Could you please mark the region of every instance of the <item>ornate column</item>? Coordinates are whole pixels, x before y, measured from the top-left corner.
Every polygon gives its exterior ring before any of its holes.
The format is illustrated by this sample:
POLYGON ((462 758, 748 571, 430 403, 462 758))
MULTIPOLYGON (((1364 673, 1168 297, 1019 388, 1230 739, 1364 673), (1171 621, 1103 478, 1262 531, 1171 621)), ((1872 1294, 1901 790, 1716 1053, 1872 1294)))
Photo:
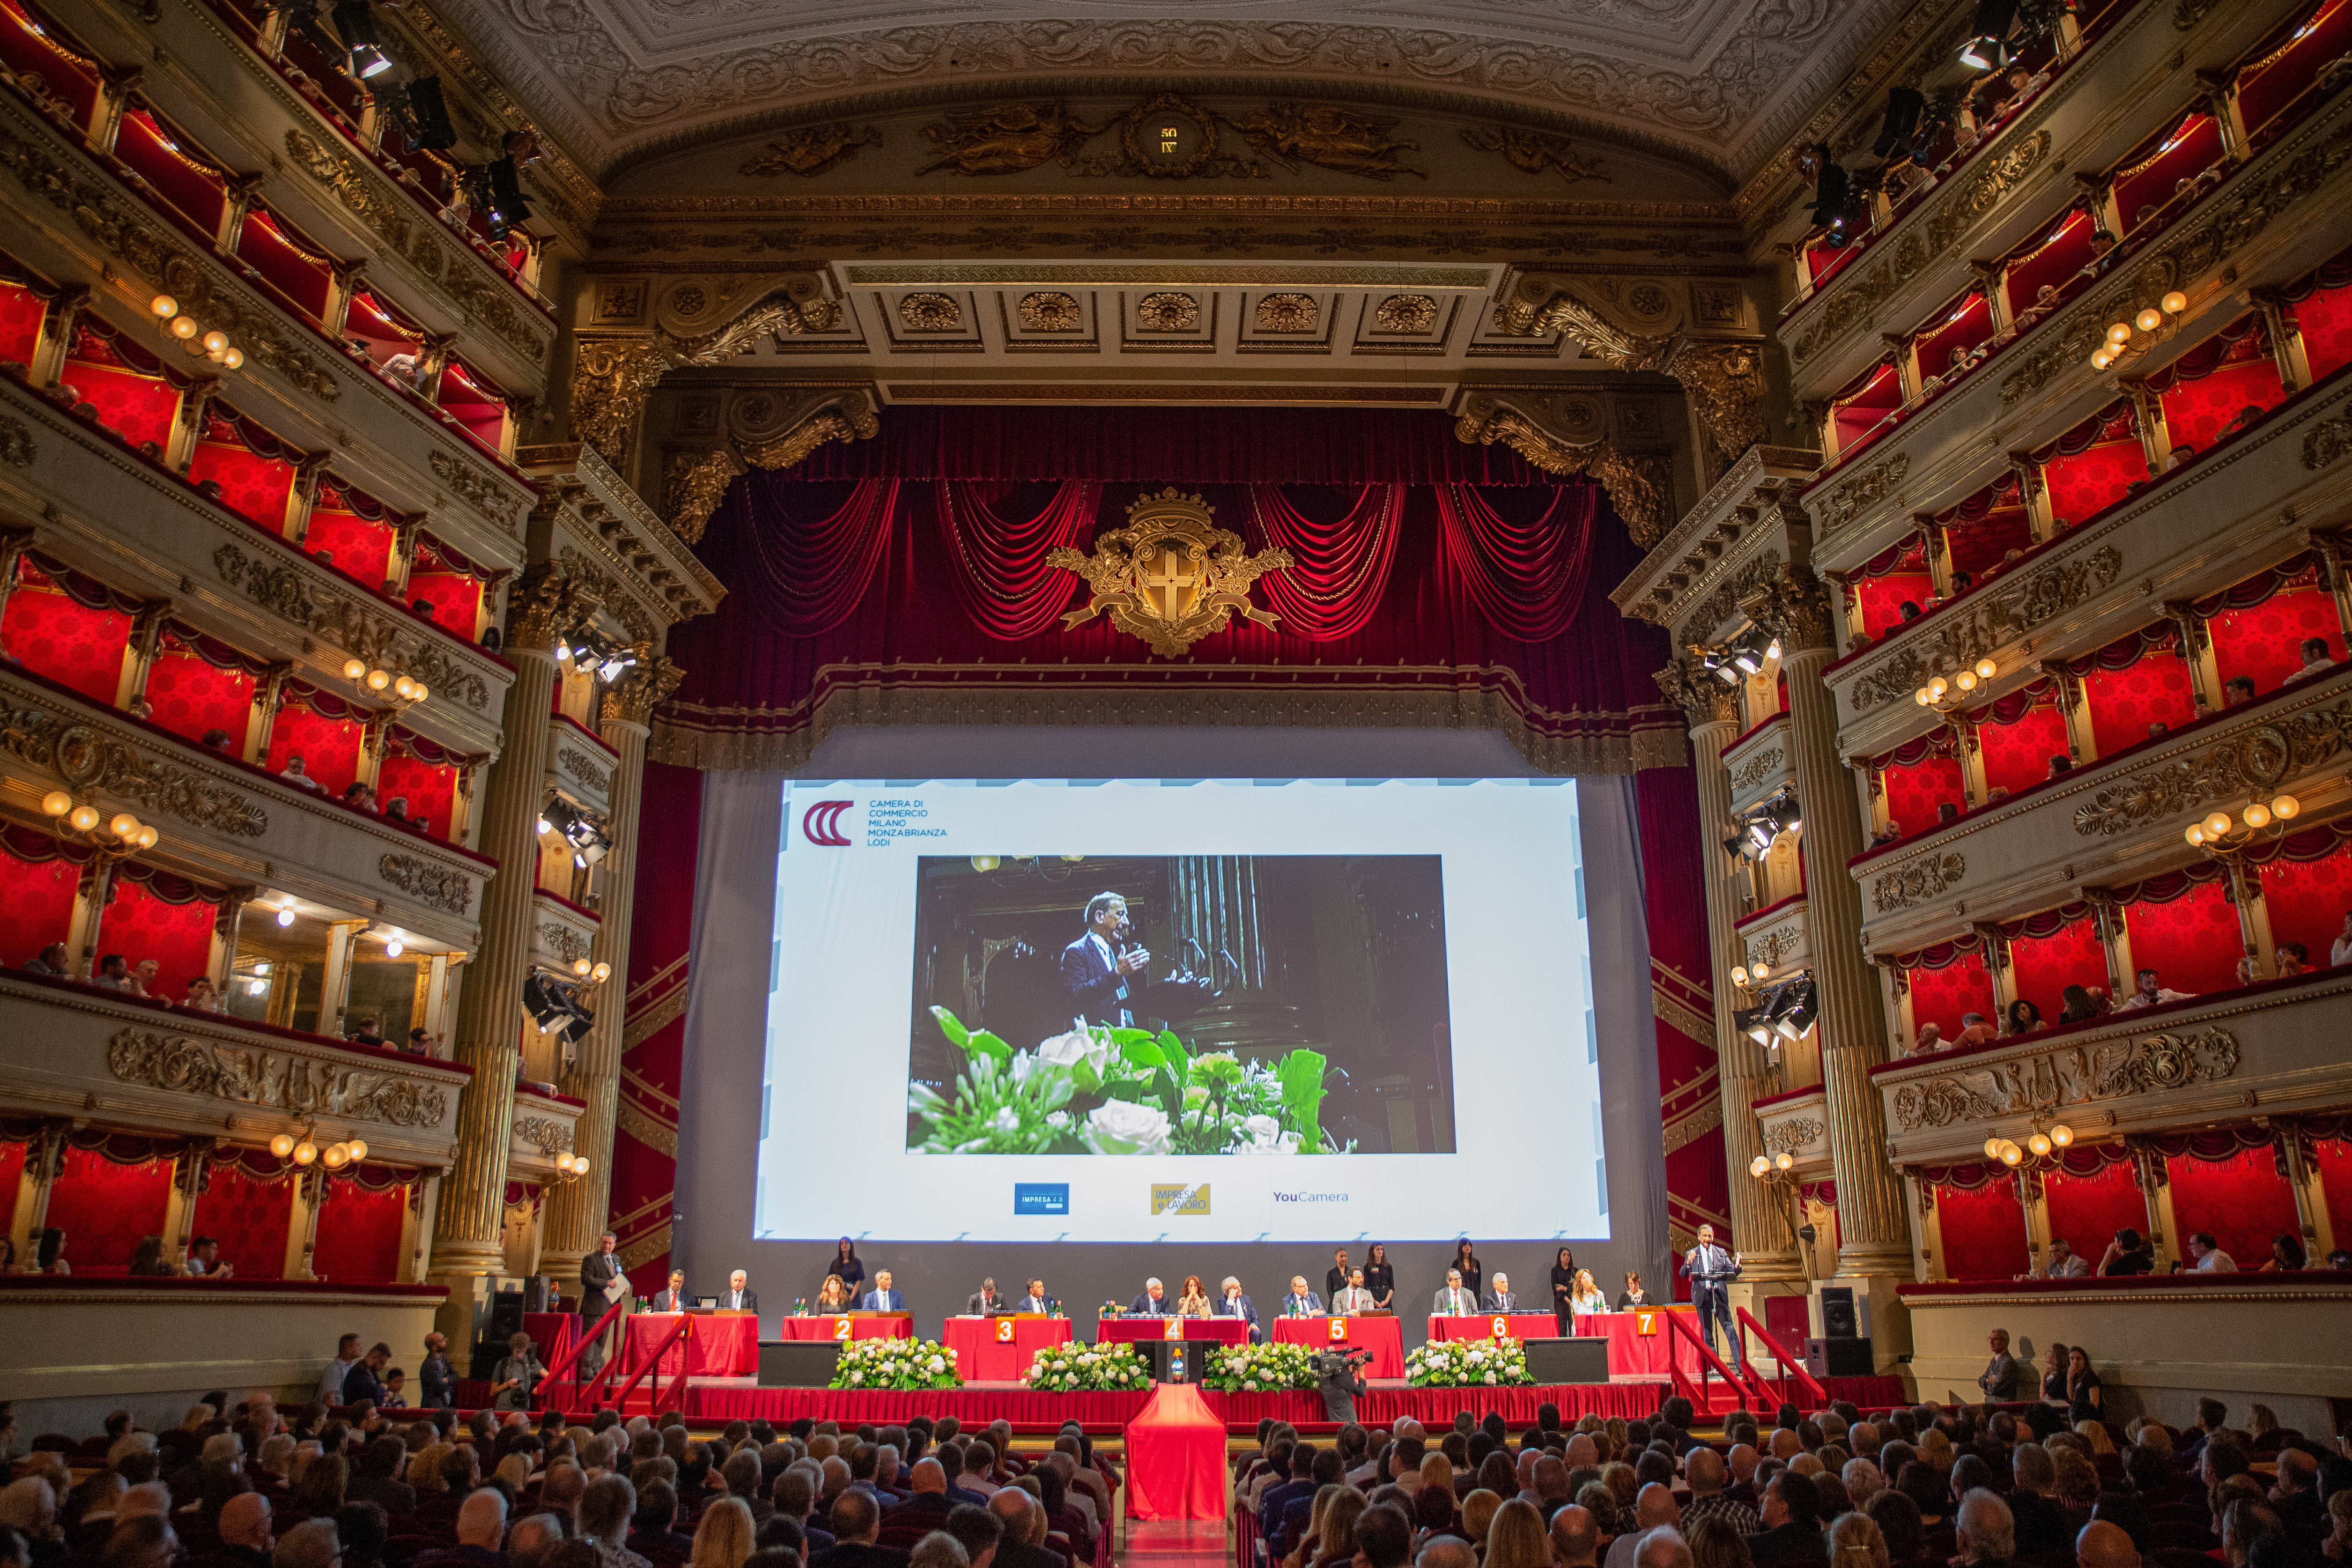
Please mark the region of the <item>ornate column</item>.
POLYGON ((529 965, 538 845, 536 827, 557 669, 552 646, 591 602, 586 589, 562 564, 543 562, 529 566, 509 595, 505 655, 518 670, 504 710, 502 749, 485 795, 480 848, 500 865, 484 890, 480 947, 463 989, 453 1042, 453 1058, 473 1068, 474 1078, 462 1093, 457 1158, 441 1182, 431 1268, 434 1277, 452 1288, 439 1324, 456 1344, 470 1345, 475 1336, 473 1308, 480 1277, 504 1268, 503 1212, 516 1077, 520 1063, 521 994, 529 965))
POLYGON ((1760 1131, 1751 1105, 1768 1085, 1766 1051, 1732 1024, 1738 991, 1728 976, 1732 967, 1744 962, 1735 929, 1738 908, 1718 837, 1731 818, 1731 784, 1720 754, 1740 731, 1738 690, 1706 672, 1686 656, 1655 676, 1660 688, 1686 713, 1693 744, 1716 1022, 1718 1073, 1733 1246, 1743 1255, 1743 1284, 1758 1284, 1804 1278, 1785 1215, 1748 1173, 1748 1164, 1762 1151, 1760 1131))
POLYGON ((640 662, 603 699, 601 736, 619 755, 611 787, 609 824, 614 844, 604 863, 604 883, 600 921, 591 958, 612 966, 595 1008, 595 1021, 571 1069, 558 1082, 562 1092, 586 1101, 587 1110, 576 1124, 572 1151, 591 1161, 587 1174, 556 1184, 549 1196, 541 1268, 562 1282, 576 1279, 581 1258, 593 1248, 607 1221, 626 1008, 628 952, 643 791, 643 769, 653 710, 677 686, 685 672, 642 643, 635 650, 640 662))
POLYGON ((1839 1274, 1911 1277, 1913 1256, 1901 1179, 1886 1160, 1883 1107, 1867 1074, 1885 1059, 1885 1021, 1882 995, 1860 942, 1861 892, 1847 867, 1864 845, 1848 771, 1838 755, 1835 706, 1819 674, 1834 656, 1827 594, 1810 570, 1787 565, 1744 601, 1742 608, 1780 637, 1790 705, 1790 747, 1803 819, 1802 839, 1814 978, 1818 994, 1823 1081, 1840 1225, 1839 1274))

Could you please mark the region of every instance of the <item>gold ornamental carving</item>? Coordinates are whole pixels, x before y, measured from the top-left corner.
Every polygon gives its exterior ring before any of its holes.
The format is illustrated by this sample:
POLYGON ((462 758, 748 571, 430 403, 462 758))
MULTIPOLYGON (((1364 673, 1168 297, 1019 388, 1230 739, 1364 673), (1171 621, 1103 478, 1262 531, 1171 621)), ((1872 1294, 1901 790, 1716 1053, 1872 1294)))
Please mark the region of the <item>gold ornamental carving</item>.
POLYGON ((1267 178, 1266 159, 1296 174, 1301 163, 1383 182, 1423 172, 1404 165, 1402 154, 1419 150, 1419 142, 1390 134, 1400 121, 1335 104, 1279 100, 1238 121, 1181 94, 1165 90, 1091 125, 1071 110, 1066 100, 1008 100, 950 113, 920 131, 940 154, 914 171, 977 178, 1016 174, 1056 163, 1074 177, 1267 178), (1115 132, 1115 151, 1081 157, 1088 142, 1115 132), (1234 132, 1248 152, 1229 150, 1223 133, 1234 132))
POLYGON ((1887 500, 1897 491, 1907 473, 1910 454, 1901 453, 1832 487, 1821 508, 1822 532, 1832 532, 1856 520, 1865 511, 1887 500))
POLYGON ((0 110, 0 166, 15 176, 24 190, 68 216, 89 239, 156 290, 172 294, 190 319, 227 332, 247 356, 313 398, 331 403, 341 396, 341 384, 324 361, 305 351, 275 312, 215 277, 215 262, 182 244, 109 184, 84 178, 79 166, 42 145, 34 121, 0 110))
POLYGON ((745 345, 774 333, 798 334, 829 330, 836 320, 835 304, 824 297, 823 280, 814 274, 794 274, 783 285, 749 301, 741 314, 705 333, 682 338, 657 325, 651 334, 615 337, 584 334, 578 341, 572 393, 571 433, 617 466, 627 458, 648 395, 666 373, 678 367, 723 364, 734 359, 745 345))
POLYGON ((2339 415, 2317 422, 2305 435, 2301 447, 2301 461, 2305 469, 2315 471, 2332 465, 2352 452, 2352 416, 2339 415))
POLYGON ((1819 1142, 1824 1138, 1826 1130, 1822 1121, 1801 1117, 1773 1123, 1768 1128, 1764 1140, 1764 1149, 1768 1153, 1788 1152, 1794 1153, 1806 1147, 1819 1142))
POLYGON ((479 675, 412 627, 397 625, 332 589, 317 584, 292 564, 270 565, 265 560, 249 557, 235 543, 216 545, 212 559, 222 582, 258 605, 350 654, 425 682, 436 698, 461 701, 475 710, 486 710, 492 692, 479 675))
POLYGON ((1612 177, 1601 171, 1597 163, 1588 163, 1575 153, 1570 137, 1504 124, 1493 127, 1465 128, 1460 132, 1463 142, 1475 150, 1497 153, 1520 172, 1536 177, 1554 171, 1570 184, 1588 180, 1609 182, 1612 177))
POLYGON ((1312 296, 1296 291, 1283 291, 1265 295, 1257 301, 1255 324, 1259 331, 1297 333, 1313 331, 1319 315, 1319 307, 1312 296))
POLYGON ((675 691, 688 672, 665 656, 654 653, 649 644, 633 648, 639 659, 604 697, 601 717, 604 723, 650 724, 654 710, 675 691))
POLYGON ((2352 159, 2352 129, 2348 127, 2309 147, 2259 177, 2235 179, 2209 205, 2214 209, 2185 232, 2134 263, 2119 280, 2080 300, 2035 336, 2033 352, 2018 362, 2000 384, 2004 406, 2038 392, 2062 374, 2077 369, 2105 340, 2108 323, 2133 319, 2140 310, 2157 307, 2165 292, 2184 287, 2221 267, 2285 213, 2313 196, 2352 159))
POLYGON ((1434 323, 1438 314, 1437 301, 1426 294, 1395 294, 1383 299, 1375 309, 1374 319, 1377 329, 1382 332, 1416 333, 1427 331, 1434 323))
POLYGON ((945 331, 957 330, 962 326, 963 316, 961 305, 951 296, 931 291, 907 294, 898 301, 898 312, 902 325, 910 331, 945 331))
POLYGON ((1389 135, 1400 121, 1396 118, 1368 115, 1339 105, 1276 101, 1240 122, 1244 135, 1252 147, 1294 169, 1302 163, 1333 171, 1386 181, 1403 174, 1425 178, 1422 171, 1404 166, 1400 154, 1419 149, 1418 142, 1389 135))
POLYGON ((1735 790, 1742 791, 1755 787, 1784 769, 1784 756, 1781 748, 1773 747, 1758 753, 1742 765, 1732 780, 1735 790))
POLYGON ((1127 526, 1097 535, 1091 556, 1062 546, 1048 552, 1045 564, 1080 574, 1093 592, 1088 605, 1063 616, 1065 631, 1108 612, 1114 626, 1147 643, 1159 657, 1181 658, 1201 638, 1229 625, 1234 613, 1272 629, 1278 617, 1253 605, 1248 595, 1258 575, 1295 564, 1288 551, 1277 548, 1249 554, 1240 535, 1213 524, 1213 510, 1197 495, 1185 495, 1172 486, 1157 495, 1148 495, 1130 504, 1127 526))
POLYGON ((1716 449, 1718 460, 1727 465, 1766 437, 1761 346, 1753 342, 1690 342, 1678 349, 1663 368, 1684 384, 1700 425, 1716 449))
POLYGON ((598 585, 572 562, 540 562, 528 565, 515 582, 508 596, 506 645, 512 649, 543 650, 553 648, 557 637, 571 631, 607 602, 598 585))
POLYGON ((1108 124, 1088 126, 1069 111, 1066 102, 1002 101, 977 109, 950 112, 944 120, 921 126, 921 135, 940 148, 940 156, 914 171, 918 176, 939 172, 971 177, 1020 173, 1055 161, 1068 164, 1080 147, 1108 128, 1108 124))
POLYGON ((511 1134, 514 1139, 538 1151, 541 1155, 550 1158, 571 1152, 574 1145, 574 1127, 572 1122, 548 1118, 530 1116, 517 1116, 512 1122, 511 1134))
POLYGON ((590 939, 569 926, 552 922, 543 922, 539 929, 542 945, 568 965, 590 955, 593 944, 590 939))
POLYGON ((2112 584, 2120 574, 2122 556, 2114 546, 2104 546, 2085 557, 2057 562, 2035 571, 1955 619, 1948 611, 1922 641, 1907 641, 1901 650, 1855 681, 1846 698, 1857 715, 1897 697, 1909 698, 1931 675, 1953 671, 1973 664, 2041 624, 2074 608, 2112 584))
POLYGON ((274 1109, 299 1116, 322 1116, 408 1127, 437 1128, 447 1117, 450 1103, 445 1087, 382 1071, 335 1068, 323 1063, 137 1028, 124 1028, 107 1044, 108 1070, 120 1081, 175 1094, 274 1109))
POLYGON ((1557 274, 1532 272, 1523 275, 1497 304, 1493 318, 1501 332, 1529 337, 1559 332, 1577 343, 1588 355, 1623 371, 1662 369, 1674 344, 1670 336, 1648 335, 1618 326, 1578 293, 1569 279, 1557 274))
POLYGON ((2329 706, 2261 724, 2226 738, 2197 756, 2126 775, 2105 788, 2074 813, 2074 826, 2078 835, 2113 837, 2161 819, 2255 791, 2266 791, 2342 753, 2352 731, 2352 697, 2329 706))
POLYGON ((300 130, 288 130, 283 143, 292 163, 325 188, 392 252, 445 290, 489 331, 534 363, 544 363, 552 344, 552 336, 531 331, 509 285, 490 276, 486 266, 461 246, 446 247, 439 242, 438 226, 415 203, 365 169, 359 162, 335 152, 300 130))
POLYGON ((2212 1026, 2189 1035, 2165 1034, 2033 1054, 1903 1085, 1893 1098, 1896 1121, 1906 1131, 2011 1116, 2043 1113, 2102 1100, 2180 1089, 2232 1077, 2242 1057, 2239 1043, 2228 1030, 2212 1026))
POLYGON ((521 514, 522 500, 499 487, 488 475, 446 452, 436 449, 430 453, 431 470, 473 509, 496 523, 510 537, 517 533, 521 514))
POLYGON ((689 546, 698 542, 734 479, 745 471, 743 462, 730 449, 721 448, 704 453, 671 453, 666 465, 666 497, 669 509, 668 523, 682 542, 689 546))
POLYGON ((1137 306, 1138 321, 1146 331, 1192 331, 1199 325, 1200 309, 1196 298, 1189 293, 1163 291, 1146 295, 1137 306))
POLYGON ((1740 716, 1739 692, 1700 666, 1695 656, 1684 655, 1652 676, 1669 702, 1682 709, 1689 724, 1694 727, 1710 723, 1737 724, 1740 716))
POLYGON ((1538 469, 1556 474, 1585 473, 1600 482, 1637 544, 1648 549, 1663 537, 1674 522, 1671 457, 1663 453, 1627 453, 1607 439, 1580 443, 1569 439, 1558 430, 1567 395, 1531 389, 1502 395, 1485 391, 1473 392, 1465 401, 1454 428, 1456 439, 1467 444, 1506 443, 1538 469))
POLYGON ((1801 941, 1799 930, 1793 924, 1778 927, 1762 938, 1746 945, 1747 963, 1751 970, 1776 970, 1780 963, 1799 948, 1801 941))
POLYGON ((866 145, 880 145, 884 138, 878 128, 869 126, 855 131, 845 122, 836 122, 794 131, 768 143, 766 150, 740 164, 738 173, 745 176, 770 178, 788 174, 808 179, 826 174, 866 145))
POLYGON ((261 837, 269 827, 268 814, 236 790, 214 783, 199 773, 144 755, 131 744, 76 719, 32 706, 0 710, 0 750, 34 767, 50 770, 74 790, 102 794, 134 802, 145 809, 228 837, 261 837))
POLYGON ((575 747, 564 744, 556 751, 556 762, 559 770, 595 794, 609 795, 612 776, 610 768, 601 764, 575 747))
POLYGON ((1948 891, 1963 879, 1967 868, 1965 858, 1957 852, 1948 852, 1884 873, 1874 879, 1870 890, 1874 910, 1880 915, 1913 907, 1948 891))
POLYGON ((1023 329, 1033 331, 1063 332, 1076 331, 1080 324, 1080 310, 1076 300, 1070 293, 1055 290, 1041 290, 1024 295, 1016 306, 1023 329))
MULTIPOLYGON (((1781 566, 1778 552, 1767 550, 1740 568, 1738 572, 1679 620, 1695 636, 1705 637, 1739 611, 1743 599, 1759 586, 1775 578, 1781 566)), ((1670 602, 1661 603, 1654 599, 1636 605, 1633 611, 1639 617, 1663 625, 1670 612, 1670 602)))
POLYGON ((462 872, 408 855, 386 853, 379 859, 378 871, 382 879, 421 902, 461 918, 468 914, 474 892, 473 879, 462 872))
POLYGON ((1788 653, 1832 647, 1832 609, 1827 587, 1810 571, 1786 564, 1758 584, 1738 600, 1740 606, 1757 624, 1774 633, 1788 653))
POLYGON ((31 428, 15 417, 0 415, 0 463, 16 467, 30 467, 37 457, 37 449, 31 428))

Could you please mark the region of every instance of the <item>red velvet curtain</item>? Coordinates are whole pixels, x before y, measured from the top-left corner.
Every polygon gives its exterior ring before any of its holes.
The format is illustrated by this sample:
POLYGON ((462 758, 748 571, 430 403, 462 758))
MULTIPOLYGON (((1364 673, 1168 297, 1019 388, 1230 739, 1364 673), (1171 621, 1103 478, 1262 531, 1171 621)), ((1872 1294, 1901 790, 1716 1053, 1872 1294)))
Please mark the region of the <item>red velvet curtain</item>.
POLYGON ((2221 1250, 2244 1268, 2257 1268, 2269 1256, 2273 1236, 2299 1231, 2292 1188, 2280 1172, 2273 1147, 2266 1142, 2219 1161, 2176 1154, 2166 1161, 2175 1215, 2184 1252, 2187 1234, 2202 1231, 2212 1235, 2221 1250))
MULTIPOLYGON (((1698 818, 1695 775, 1687 765, 1644 769, 1635 775, 1662 1102, 1669 1222, 1677 1240, 1703 1225, 1716 1226, 1719 1238, 1729 1235, 1727 1167, 1725 1163, 1707 935, 1704 920, 1692 918, 1705 904, 1701 851, 1692 826, 1698 818)), ((1674 1289, 1687 1300, 1687 1282, 1676 1281, 1674 1289)), ((1644 1268, 1654 1289, 1658 1276, 1644 1268)))
POLYGON ((832 486, 813 494, 795 486, 754 483, 734 487, 726 505, 745 507, 750 514, 730 536, 735 551, 728 575, 730 595, 755 608, 772 629, 795 639, 815 637, 836 627, 866 599, 895 535, 889 525, 898 499, 898 479, 859 479, 836 500, 832 486))
POLYGON ((162 1232, 168 1205, 172 1163, 169 1158, 148 1159, 135 1163, 118 1163, 101 1151, 75 1147, 66 1150, 63 1173, 53 1185, 46 1226, 67 1232, 67 1260, 80 1271, 123 1270, 142 1237, 162 1232))
POLYGON ((1487 621, 1505 636, 1522 642, 1540 643, 1559 636, 1581 606, 1585 574, 1590 562, 1598 487, 1555 489, 1538 513, 1525 504, 1490 505, 1486 493, 1468 487, 1439 486, 1435 492, 1446 554, 1461 584, 1487 621))
POLYGON ((684 1021, 698 848, 702 774, 697 770, 648 762, 646 767, 640 849, 645 865, 683 868, 684 875, 638 877, 629 946, 626 1001, 629 1037, 638 1041, 625 1052, 620 1115, 614 1147, 610 1222, 624 1249, 646 1261, 635 1267, 646 1279, 667 1278, 675 1194, 684 1021))
POLYGON ((346 1283, 385 1283, 399 1278, 400 1243, 408 1200, 408 1188, 400 1184, 372 1192, 356 1181, 330 1178, 320 1212, 312 1255, 312 1272, 321 1279, 346 1283))
POLYGON ((1325 520, 1331 508, 1314 508, 1315 491, 1302 487, 1254 486, 1250 493, 1253 516, 1264 544, 1288 549, 1297 564, 1260 580, 1285 632, 1312 641, 1330 641, 1353 636, 1368 627, 1384 595, 1403 521, 1404 486, 1364 486, 1342 512, 1325 520))
POLYGON ((196 1203, 194 1234, 208 1235, 221 1242, 220 1258, 235 1266, 235 1277, 242 1279, 275 1279, 282 1277, 289 1227, 294 1183, 289 1179, 267 1179, 255 1176, 236 1163, 208 1161, 205 1189, 196 1203))
POLYGON ((1100 485, 1068 479, 1050 487, 949 480, 930 486, 944 549, 952 567, 949 581, 963 611, 988 637, 1009 641, 1034 637, 1050 629, 1069 603, 1079 579, 1045 564, 1045 555, 1052 548, 1082 546, 1090 536, 1100 495, 1100 485))

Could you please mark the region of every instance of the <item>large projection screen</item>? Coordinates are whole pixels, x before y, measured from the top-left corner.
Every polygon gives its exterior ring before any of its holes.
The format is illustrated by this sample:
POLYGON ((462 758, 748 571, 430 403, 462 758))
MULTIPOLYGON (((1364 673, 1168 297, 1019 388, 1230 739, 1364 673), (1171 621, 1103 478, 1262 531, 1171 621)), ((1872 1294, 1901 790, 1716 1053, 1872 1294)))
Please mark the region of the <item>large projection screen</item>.
POLYGON ((1611 1236, 1601 1060, 1576 784, 1571 779, 790 780, 782 784, 751 1240, 805 1244, 845 1234, 932 1243, 1287 1243, 1379 1232, 1398 1241, 1438 1241, 1462 1233, 1467 1193, 1485 1236, 1601 1239, 1611 1236))

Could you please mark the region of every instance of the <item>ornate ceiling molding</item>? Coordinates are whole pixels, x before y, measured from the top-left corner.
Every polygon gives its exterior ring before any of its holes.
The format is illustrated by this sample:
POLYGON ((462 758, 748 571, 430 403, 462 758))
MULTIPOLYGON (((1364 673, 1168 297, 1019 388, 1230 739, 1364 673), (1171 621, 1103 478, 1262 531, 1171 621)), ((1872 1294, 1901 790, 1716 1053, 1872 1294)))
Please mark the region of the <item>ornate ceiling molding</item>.
POLYGON ((1579 443, 1562 431, 1561 405, 1568 395, 1527 389, 1470 391, 1458 412, 1454 436, 1465 443, 1488 445, 1501 440, 1538 468, 1556 474, 1585 473, 1600 482, 1637 543, 1646 549, 1654 545, 1673 523, 1675 508, 1671 455, 1666 452, 1628 452, 1606 438, 1579 443))

